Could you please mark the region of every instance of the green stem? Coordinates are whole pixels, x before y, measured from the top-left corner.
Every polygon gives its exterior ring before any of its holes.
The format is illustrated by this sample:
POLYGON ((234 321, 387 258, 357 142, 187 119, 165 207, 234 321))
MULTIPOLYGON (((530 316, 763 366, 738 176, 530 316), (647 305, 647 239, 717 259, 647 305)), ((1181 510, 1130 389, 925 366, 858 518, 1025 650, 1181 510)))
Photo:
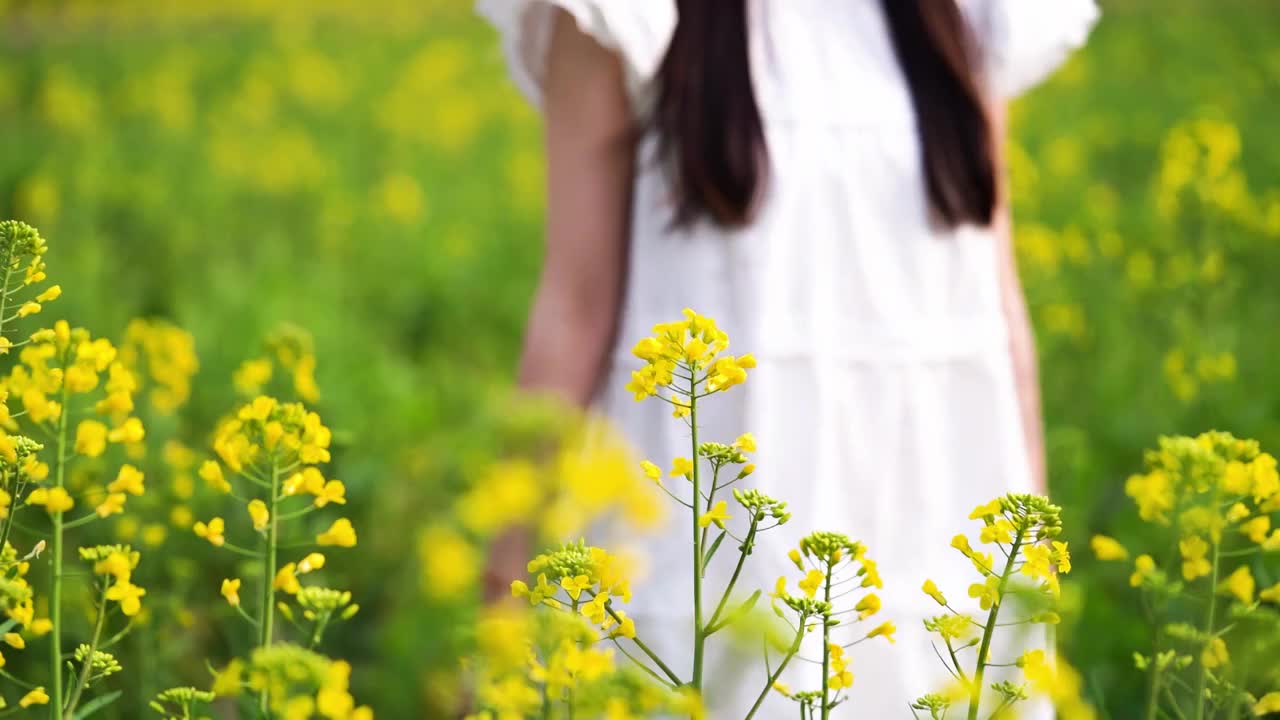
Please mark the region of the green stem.
MULTIPOLYGON (((55 512, 53 516, 51 551, 52 572, 49 609, 52 628, 50 636, 50 666, 51 674, 50 713, 52 718, 58 718, 63 706, 62 649, 61 644, 62 630, 63 532, 63 512, 55 512)), ((61 393, 61 405, 56 442, 57 467, 54 487, 63 488, 65 483, 69 391, 64 381, 61 393)))
POLYGON ((1144 720, 1157 720, 1158 714, 1161 677, 1161 670, 1157 660, 1160 644, 1159 628, 1157 628, 1151 658, 1151 671, 1149 681, 1147 704, 1144 715, 1144 720))
MULTIPOLYGON (((636 636, 629 639, 651 660, 655 663, 670 680, 676 686, 684 684, 675 673, 661 658, 636 636)), ((621 616, 611 607, 611 604, 606 604, 606 611, 617 623, 621 624, 622 620, 621 616)))
MULTIPOLYGON (((714 467, 711 487, 706 499, 706 507, 708 511, 713 507, 715 495, 718 483, 719 467, 714 467)), ((700 537, 700 546, 705 548, 708 544, 708 537, 710 530, 710 525, 707 527, 703 528, 700 537)), ((704 559, 703 571, 705 575, 705 557, 704 559)))
POLYGON ((806 617, 800 617, 797 634, 789 651, 772 674, 768 676, 765 686, 761 692, 744 720, 752 720, 756 713, 792 658, 799 652, 805 629, 806 617))
POLYGON ((985 626, 983 636, 979 647, 972 686, 970 690, 970 699, 967 718, 971 720, 977 720, 978 716, 988 652, 995 629, 1000 608, 1003 601, 1003 595, 1020 549, 1026 528, 1019 528, 1019 532, 1012 545, 997 590, 997 596, 991 606, 985 626))
MULTIPOLYGON (((696 383, 690 382, 690 421, 693 468, 692 473, 692 511, 694 626, 693 666, 691 685, 696 690, 701 691, 702 681, 705 637, 702 619, 702 582, 703 576, 701 535, 699 522, 701 502, 700 473, 700 460, 698 456, 698 437, 696 383)), ((692 375, 696 376, 696 371, 692 375)))
MULTIPOLYGON (((1204 631, 1205 636, 1214 637, 1213 627, 1216 609, 1217 590, 1220 566, 1220 544, 1214 541, 1212 551, 1212 566, 1209 590, 1210 594, 1206 615, 1204 631)), ((1203 720, 1205 716, 1205 691, 1207 687, 1208 675, 1208 669, 1204 663, 1202 656, 1198 676, 1197 689, 1195 694, 1196 720, 1203 720)))
POLYGON ((962 667, 955 650, 950 641, 950 639, 944 636, 944 640, 954 667, 962 682, 968 682, 968 677, 962 667))
POLYGON ((329 615, 325 614, 322 618, 317 621, 313 629, 308 648, 314 650, 319 644, 322 638, 323 633, 327 626, 329 619, 329 615))
MULTIPOLYGON (((830 627, 829 618, 823 617, 822 687, 821 720, 829 720, 831 705, 829 700, 830 668, 830 627)), ((833 573, 832 564, 828 562, 824 591, 824 600, 830 607, 831 597, 831 578, 833 573)))
POLYGON ((89 651, 86 656, 76 685, 67 701, 67 706, 63 714, 64 720, 72 720, 80 697, 87 684, 92 667, 93 655, 98 649, 107 613, 107 584, 104 579, 95 626, 89 646, 89 651))
POLYGON ((753 516, 751 525, 742 547, 735 569, 728 583, 721 599, 707 624, 709 635, 720 629, 717 625, 743 568, 749 551, 753 545, 753 541, 757 532, 758 522, 753 516))
MULTIPOLYGON (((271 470, 271 487, 269 505, 270 518, 267 540, 266 556, 262 581, 262 593, 259 647, 264 648, 272 643, 274 612, 274 583, 276 571, 278 535, 279 529, 278 502, 280 476, 277 461, 273 458, 271 470)), ((269 712, 269 701, 268 690, 264 687, 260 694, 259 707, 265 717, 269 712)))

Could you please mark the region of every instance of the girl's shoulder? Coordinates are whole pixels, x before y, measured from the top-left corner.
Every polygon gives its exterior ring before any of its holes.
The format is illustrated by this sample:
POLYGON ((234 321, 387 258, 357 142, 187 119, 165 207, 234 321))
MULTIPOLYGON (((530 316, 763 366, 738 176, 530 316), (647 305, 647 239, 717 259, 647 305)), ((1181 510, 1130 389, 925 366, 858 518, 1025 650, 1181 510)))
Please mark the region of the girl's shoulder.
POLYGON ((1073 52, 1084 44, 1100 14, 1094 0, 959 0, 959 4, 967 16, 981 50, 989 80, 995 92, 1005 97, 1012 97, 1032 87, 1058 68, 1073 52))
POLYGON ((675 0, 478 0, 476 10, 500 32, 503 48, 513 81, 535 106, 541 107, 547 54, 552 29, 557 12, 568 12, 582 31, 619 56, 626 71, 629 91, 636 100, 658 72, 676 27, 678 17, 675 0))

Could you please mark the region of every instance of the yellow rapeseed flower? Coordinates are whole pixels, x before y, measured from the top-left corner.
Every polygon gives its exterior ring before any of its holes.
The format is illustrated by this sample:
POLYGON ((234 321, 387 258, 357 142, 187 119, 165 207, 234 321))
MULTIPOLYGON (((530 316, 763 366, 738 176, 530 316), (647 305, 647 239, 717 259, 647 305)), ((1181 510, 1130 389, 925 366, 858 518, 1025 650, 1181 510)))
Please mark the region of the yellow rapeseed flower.
POLYGON ((119 580, 107 590, 105 596, 107 600, 118 602, 123 613, 130 617, 137 615, 141 608, 140 598, 146 594, 144 589, 124 580, 119 580))
POLYGON ((579 599, 582 591, 590 589, 592 585, 590 578, 586 575, 579 575, 575 576, 565 576, 560 579, 560 584, 574 601, 579 599))
POLYGON ((591 622, 596 625, 604 623, 607 613, 605 606, 609 599, 609 595, 607 591, 602 591, 580 608, 580 612, 591 622))
POLYGON ((262 531, 266 529, 270 521, 270 513, 265 503, 261 500, 256 498, 247 503, 247 511, 250 517, 254 529, 258 531, 262 531))
POLYGON ((1273 691, 1265 695, 1253 705, 1253 714, 1260 717, 1272 713, 1280 712, 1280 691, 1273 691))
POLYGON ((825 574, 817 569, 812 569, 807 573, 805 578, 799 581, 798 586, 808 598, 814 598, 819 588, 821 588, 826 579, 825 574))
POLYGON ((1128 550, 1118 541, 1111 537, 1099 534, 1092 537, 1090 545, 1097 558, 1102 561, 1122 561, 1128 559, 1129 555, 1128 550))
POLYGON ((74 507, 74 501, 66 490, 60 486, 51 488, 36 488, 27 496, 26 505, 43 505, 47 512, 51 514, 69 511, 74 507))
POLYGON ((968 590, 968 594, 972 598, 978 599, 982 610, 988 610, 994 605, 998 605, 1000 601, 999 590, 1000 581, 999 577, 993 575, 987 577, 983 583, 976 583, 971 585, 968 590))
POLYGON ((1253 542, 1257 544, 1262 544, 1266 542, 1271 528, 1271 520, 1269 516, 1263 515, 1254 518, 1242 524, 1239 529, 1244 534, 1253 542))
POLYGON ((1249 516, 1251 511, 1244 503, 1238 502, 1229 508, 1225 515, 1227 522, 1237 522, 1249 516))
POLYGON ((998 543, 1002 543, 1007 544, 1012 542, 1013 538, 1014 526, 1006 518, 998 518, 993 522, 984 526, 980 531, 979 540, 983 544, 998 543))
POLYGON ((287 563, 279 569, 273 581, 273 588, 292 595, 297 594, 301 589, 301 585, 296 576, 296 567, 295 563, 287 563))
POLYGON ((922 587, 922 591, 940 605, 945 607, 948 602, 933 580, 927 578, 922 587))
POLYGON ((316 539, 317 544, 324 546, 355 547, 357 543, 357 536, 351 522, 346 518, 340 518, 333 523, 328 530, 318 535, 316 539))
POLYGON ((232 606, 239 606, 241 602, 239 594, 239 590, 241 586, 241 581, 238 577, 234 579, 224 579, 221 584, 220 593, 227 601, 232 606))
POLYGON ((985 519, 1002 513, 1002 502, 999 497, 987 503, 976 507, 969 515, 969 519, 985 519))
POLYGON ((662 485, 662 471, 660 467, 653 463, 647 460, 643 460, 640 464, 643 474, 656 484, 662 485))
POLYGON ((1206 558, 1209 546, 1205 540, 1197 536, 1192 536, 1179 541, 1179 547, 1183 560, 1182 573, 1185 580, 1190 581, 1209 574, 1212 568, 1211 563, 1206 558))
POLYGON ((242 689, 242 678, 244 670, 244 662, 238 658, 232 660, 226 667, 215 673, 214 679, 211 690, 217 697, 225 697, 239 695, 242 689))
POLYGON ((74 447, 76 452, 87 457, 99 457, 106 449, 108 430, 107 426, 96 420, 88 419, 79 423, 76 430, 74 447))
POLYGON ((1149 577, 1154 573, 1155 567, 1154 559, 1149 554, 1143 554, 1136 558, 1135 563, 1135 571, 1130 577, 1130 585, 1133 587, 1139 587, 1147 577, 1149 577))
POLYGON ((121 425, 109 431, 108 438, 109 442, 129 444, 141 442, 145 436, 145 432, 141 420, 135 417, 127 418, 121 425))
POLYGON ((207 540, 215 546, 222 546, 225 542, 225 524, 223 519, 219 517, 214 517, 207 524, 204 522, 196 522, 193 526, 193 530, 196 535, 207 540))
POLYGON ((143 495, 145 491, 144 480, 144 474, 131 464, 125 464, 120 469, 115 480, 107 486, 108 492, 115 493, 127 493, 137 496, 143 495))
POLYGON ((109 493, 102 503, 95 507, 95 512, 99 517, 104 518, 114 514, 122 513, 128 496, 123 493, 109 493))
POLYGON ((896 625, 891 621, 887 621, 868 632, 866 638, 872 638, 882 636, 892 644, 896 642, 894 635, 896 632, 896 625))
POLYGON ((1220 584, 1217 590, 1219 593, 1233 595, 1243 604, 1248 605, 1253 602, 1255 587, 1255 581, 1250 569, 1247 565, 1242 565, 1224 580, 1220 584))
POLYGON ((33 705, 46 705, 49 701, 49 697, 43 687, 37 687, 24 695, 19 701, 19 706, 23 708, 27 708, 33 705))
POLYGON ((859 613, 859 619, 865 619, 877 613, 881 608, 881 601, 878 595, 870 593, 865 596, 856 604, 854 609, 859 613))
POLYGON ((326 561, 325 555, 317 552, 307 554, 297 565, 297 573, 304 574, 323 568, 326 561))
POLYGON ((804 572, 804 567, 801 554, 798 549, 791 549, 788 553, 788 557, 798 570, 804 572))
POLYGON ((1213 669, 1227 664, 1230 660, 1227 648, 1224 640, 1220 637, 1213 637, 1203 649, 1201 655, 1201 662, 1206 668, 1213 669))
POLYGON ((418 551, 424 588, 431 597, 439 599, 452 599, 460 596, 473 586, 483 561, 477 549, 455 530, 446 526, 433 526, 425 530, 418 538, 418 551))
POLYGON ((210 460, 206 460, 201 466, 198 471, 199 477, 205 481, 217 491, 225 494, 231 492, 232 488, 229 482, 225 479, 220 465, 216 461, 210 460))
POLYGON ((673 460, 673 465, 672 469, 669 473, 671 477, 684 476, 691 476, 694 468, 694 464, 692 460, 682 457, 678 457, 673 460))
POLYGON ((699 526, 705 528, 714 522, 719 528, 724 529, 724 521, 731 518, 727 511, 727 505, 726 501, 722 500, 717 502, 710 510, 699 517, 699 526))
POLYGON ((329 480, 323 486, 313 493, 315 496, 314 505, 319 508, 325 507, 328 503, 341 504, 346 504, 344 483, 338 480, 329 480))
POLYGON ((4 634, 3 641, 7 644, 16 649, 25 649, 25 641, 21 635, 15 632, 9 632, 4 634))

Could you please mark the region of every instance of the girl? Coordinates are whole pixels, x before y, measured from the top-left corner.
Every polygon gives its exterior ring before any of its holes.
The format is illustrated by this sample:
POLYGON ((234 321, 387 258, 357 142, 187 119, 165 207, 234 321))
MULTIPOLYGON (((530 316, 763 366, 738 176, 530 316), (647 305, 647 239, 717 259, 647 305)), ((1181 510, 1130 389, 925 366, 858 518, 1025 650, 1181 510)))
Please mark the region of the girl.
MULTIPOLYGON (((632 343, 688 307, 717 319, 739 353, 753 352, 759 363, 746 385, 701 404, 700 436, 727 442, 748 429, 760 440, 755 486, 790 503, 792 523, 764 536, 750 562, 748 587, 771 588, 777 576, 796 574, 785 554, 808 529, 838 530, 866 542, 884 577, 883 614, 898 620, 899 644, 865 643, 853 652, 853 713, 868 718, 911 717, 907 702, 946 683, 920 620, 938 609, 918 588, 927 577, 959 597, 973 580, 972 567, 948 545, 972 507, 1009 491, 1044 492, 1045 478, 1034 346, 1012 252, 1001 158, 1005 101, 1046 75, 1084 41, 1097 14, 1092 0, 480 0, 480 10, 500 29, 516 83, 545 114, 548 194, 546 259, 527 330, 520 380, 525 388, 551 391, 610 416, 648 457, 661 464, 690 453, 685 429, 657 402, 636 403, 623 388, 638 362, 628 354, 632 343)), ((691 562, 683 516, 643 546, 653 570, 629 609, 642 633, 686 671, 691 562)), ((734 692, 710 693, 713 718, 743 717, 761 686, 763 670, 733 676, 734 692)), ((495 559, 493 570, 503 585, 522 573, 521 563, 495 559)), ((796 687, 817 686, 816 670, 796 662, 796 687)), ((791 716, 776 706, 756 717, 791 716)), ((607 536, 596 543, 616 547, 624 538, 607 536)))

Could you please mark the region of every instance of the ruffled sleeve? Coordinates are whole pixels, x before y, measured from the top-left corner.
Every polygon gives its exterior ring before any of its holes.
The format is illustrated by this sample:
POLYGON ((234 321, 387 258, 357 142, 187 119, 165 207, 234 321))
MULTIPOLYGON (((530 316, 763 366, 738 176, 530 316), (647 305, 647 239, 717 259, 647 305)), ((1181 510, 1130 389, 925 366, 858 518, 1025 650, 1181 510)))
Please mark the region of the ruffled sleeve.
POLYGON ((572 16, 581 30, 621 57, 626 73, 629 93, 634 103, 641 98, 656 75, 665 55, 677 22, 676 0, 478 0, 476 10, 499 30, 513 81, 535 106, 541 108, 547 56, 556 12, 563 9, 572 16))
POLYGON ((1043 80, 1055 70, 1077 49, 1083 46, 1099 16, 1099 12, 1094 0, 970 0, 966 6, 983 55, 989 82, 996 93, 1004 97, 1014 97, 1043 80))

